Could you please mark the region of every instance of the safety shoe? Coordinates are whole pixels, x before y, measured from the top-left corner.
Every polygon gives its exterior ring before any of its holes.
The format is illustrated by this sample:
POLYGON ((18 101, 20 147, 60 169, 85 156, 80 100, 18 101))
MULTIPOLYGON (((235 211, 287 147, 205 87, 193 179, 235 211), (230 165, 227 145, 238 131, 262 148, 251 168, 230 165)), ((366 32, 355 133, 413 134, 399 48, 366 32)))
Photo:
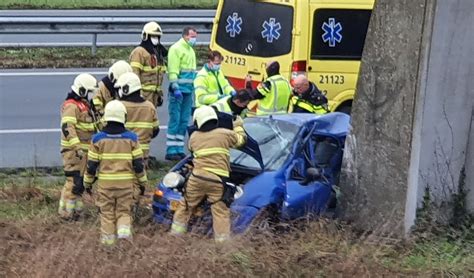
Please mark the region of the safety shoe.
POLYGON ((181 156, 177 154, 166 154, 165 159, 171 161, 177 161, 181 160, 181 156))

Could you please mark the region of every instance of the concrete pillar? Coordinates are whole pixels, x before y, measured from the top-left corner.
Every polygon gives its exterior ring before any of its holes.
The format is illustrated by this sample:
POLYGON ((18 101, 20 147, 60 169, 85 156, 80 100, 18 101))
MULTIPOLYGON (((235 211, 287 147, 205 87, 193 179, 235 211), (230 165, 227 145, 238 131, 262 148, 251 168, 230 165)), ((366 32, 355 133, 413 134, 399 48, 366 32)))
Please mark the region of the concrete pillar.
POLYGON ((343 216, 361 228, 402 235, 410 230, 414 222, 416 210, 420 205, 426 186, 432 193, 432 200, 441 206, 444 202, 449 202, 451 194, 456 192, 460 174, 466 160, 468 136, 474 96, 474 36, 470 30, 474 23, 474 0, 378 0, 372 16, 366 41, 356 96, 353 106, 352 131, 347 140, 341 183, 343 216))

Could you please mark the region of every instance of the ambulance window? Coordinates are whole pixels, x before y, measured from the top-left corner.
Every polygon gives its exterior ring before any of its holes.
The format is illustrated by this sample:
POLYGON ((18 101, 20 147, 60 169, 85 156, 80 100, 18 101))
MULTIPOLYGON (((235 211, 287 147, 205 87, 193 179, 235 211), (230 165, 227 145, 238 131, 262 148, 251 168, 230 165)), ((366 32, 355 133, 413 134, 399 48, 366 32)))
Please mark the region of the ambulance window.
POLYGON ((219 25, 217 29, 216 43, 230 52, 252 56, 267 57, 277 56, 286 54, 291 51, 292 43, 293 15, 293 7, 285 5, 260 2, 248 0, 225 0, 219 20, 219 25))
POLYGON ((353 60, 360 60, 362 55, 366 35, 371 14, 370 10, 329 9, 328 9, 320 9, 315 11, 313 23, 313 32, 311 52, 311 59, 353 60))

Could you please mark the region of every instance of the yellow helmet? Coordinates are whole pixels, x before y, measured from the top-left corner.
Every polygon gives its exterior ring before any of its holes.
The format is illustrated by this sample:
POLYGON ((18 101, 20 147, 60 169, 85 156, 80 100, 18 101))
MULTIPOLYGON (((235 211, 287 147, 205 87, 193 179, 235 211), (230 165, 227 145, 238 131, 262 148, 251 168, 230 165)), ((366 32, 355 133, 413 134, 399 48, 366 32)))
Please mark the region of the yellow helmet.
POLYGON ((112 83, 114 83, 119 79, 121 75, 125 73, 131 72, 133 71, 132 68, 129 63, 123 60, 120 60, 116 62, 109 68, 108 72, 108 76, 112 83))
POLYGON ((79 96, 83 98, 87 97, 88 93, 94 93, 97 89, 97 82, 96 78, 91 75, 87 73, 82 73, 77 76, 74 80, 73 84, 71 87, 72 91, 78 95, 79 96))
POLYGON ((106 104, 104 114, 104 120, 108 122, 110 121, 117 122, 125 124, 126 120, 126 113, 127 115, 126 109, 123 103, 122 103, 118 100, 112 100, 106 104))
POLYGON ((120 98, 135 92, 141 90, 141 82, 139 78, 135 73, 131 72, 127 72, 127 73, 122 74, 113 87, 118 88, 118 93, 120 98))
POLYGON ((201 128, 203 124, 211 120, 216 120, 218 119, 217 115, 215 111, 212 107, 203 105, 205 106, 198 107, 194 112, 193 117, 193 121, 196 122, 198 128, 201 128))
POLYGON ((145 24, 142 31, 142 40, 146 40, 150 37, 148 36, 162 36, 162 30, 160 26, 157 22, 152 21, 145 24))

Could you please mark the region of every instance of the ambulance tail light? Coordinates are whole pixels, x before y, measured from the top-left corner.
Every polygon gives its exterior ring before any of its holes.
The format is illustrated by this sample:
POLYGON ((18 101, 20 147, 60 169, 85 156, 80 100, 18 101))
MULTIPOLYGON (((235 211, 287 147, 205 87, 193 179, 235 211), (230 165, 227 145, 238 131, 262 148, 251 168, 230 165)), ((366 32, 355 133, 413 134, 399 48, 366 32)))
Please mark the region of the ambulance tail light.
POLYGON ((291 72, 291 77, 290 82, 293 87, 293 81, 297 76, 302 74, 307 75, 306 68, 306 62, 305 60, 303 61, 295 61, 292 63, 291 72))

